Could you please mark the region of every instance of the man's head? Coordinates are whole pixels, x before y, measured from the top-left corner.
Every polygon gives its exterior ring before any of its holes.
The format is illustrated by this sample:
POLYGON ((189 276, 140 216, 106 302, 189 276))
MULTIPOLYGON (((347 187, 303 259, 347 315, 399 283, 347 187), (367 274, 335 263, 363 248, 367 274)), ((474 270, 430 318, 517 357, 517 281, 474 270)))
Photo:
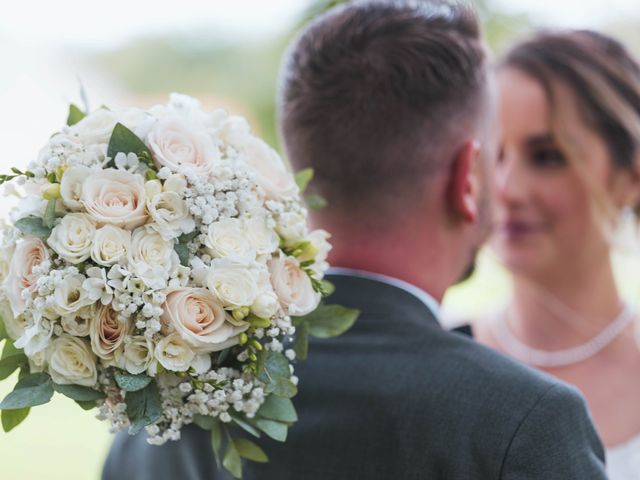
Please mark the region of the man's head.
POLYGON ((292 45, 284 64, 279 101, 281 129, 289 158, 296 168, 312 167, 316 173, 312 188, 328 200, 330 206, 316 218, 329 226, 348 224, 354 235, 379 234, 381 228, 398 232, 408 225, 429 224, 434 228, 452 229, 464 227, 473 246, 479 242, 478 225, 486 216, 484 186, 487 168, 480 151, 490 143, 489 156, 494 146, 483 120, 493 110, 487 73, 485 53, 474 12, 469 6, 442 1, 407 1, 356 2, 334 9, 311 24, 292 45))

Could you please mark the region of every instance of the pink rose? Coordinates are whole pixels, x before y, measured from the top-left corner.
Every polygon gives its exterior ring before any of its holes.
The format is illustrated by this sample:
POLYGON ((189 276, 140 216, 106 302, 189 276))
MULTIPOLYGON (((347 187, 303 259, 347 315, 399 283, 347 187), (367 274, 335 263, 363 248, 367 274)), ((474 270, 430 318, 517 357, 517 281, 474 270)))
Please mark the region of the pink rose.
POLYGON ((11 261, 8 274, 3 284, 4 289, 12 309, 14 315, 17 316, 23 313, 25 309, 25 301, 22 296, 22 291, 26 290, 32 295, 36 288, 37 275, 33 273, 33 269, 44 261, 48 261, 50 257, 48 250, 43 241, 38 238, 28 237, 20 241, 17 245, 11 261))
POLYGON ((165 325, 173 326, 175 330, 188 344, 202 352, 208 352, 219 351, 234 345, 238 342, 237 335, 248 328, 249 324, 245 322, 238 322, 225 312, 211 292, 203 288, 178 288, 170 291, 163 306, 164 312, 161 319, 165 325))
POLYGON ((95 220, 98 226, 110 224, 125 228, 132 229, 145 223, 147 216, 145 204, 146 198, 144 183, 142 176, 115 169, 107 169, 93 173, 83 183, 81 201, 87 211, 95 220))
POLYGON ((158 168, 165 166, 177 173, 181 167, 186 167, 194 173, 207 177, 215 171, 220 155, 211 138, 204 129, 192 125, 179 117, 169 117, 158 121, 148 135, 148 142, 154 157, 155 163, 158 168))
POLYGON ((280 256, 269 260, 268 266, 270 273, 272 286, 281 304, 289 315, 301 316, 310 313, 317 308, 320 300, 320 294, 314 290, 309 276, 300 268, 298 260, 292 257, 286 256, 281 253, 280 256))
POLYGON ((295 181, 293 174, 288 170, 276 151, 259 138, 251 137, 241 147, 247 162, 252 168, 253 179, 264 192, 266 198, 272 200, 291 200, 298 194, 299 190, 295 181))
POLYGON ((109 305, 102 305, 96 310, 96 315, 90 325, 90 329, 89 333, 93 352, 99 357, 106 360, 112 360, 114 353, 122 344, 125 337, 130 331, 130 321, 125 319, 119 319, 118 313, 109 305))

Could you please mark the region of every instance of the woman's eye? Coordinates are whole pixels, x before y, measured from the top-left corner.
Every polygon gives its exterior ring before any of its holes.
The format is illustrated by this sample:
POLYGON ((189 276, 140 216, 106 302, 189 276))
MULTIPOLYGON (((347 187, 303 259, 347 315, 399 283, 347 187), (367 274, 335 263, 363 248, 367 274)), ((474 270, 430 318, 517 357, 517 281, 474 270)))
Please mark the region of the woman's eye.
POLYGON ((556 168, 566 166, 566 160, 563 154, 558 149, 552 148, 542 148, 533 151, 531 154, 531 159, 534 166, 540 168, 556 168))

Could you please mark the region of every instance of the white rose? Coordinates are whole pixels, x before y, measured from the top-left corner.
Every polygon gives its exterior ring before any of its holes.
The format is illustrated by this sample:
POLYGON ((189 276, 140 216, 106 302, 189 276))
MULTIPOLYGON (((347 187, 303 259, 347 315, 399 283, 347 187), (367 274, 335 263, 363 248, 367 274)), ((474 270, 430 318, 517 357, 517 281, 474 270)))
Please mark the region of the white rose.
POLYGON ((184 200, 177 193, 168 191, 160 193, 156 195, 148 201, 148 212, 155 222, 151 227, 158 231, 165 240, 170 240, 176 238, 185 233, 189 233, 195 229, 195 223, 184 200))
POLYGON ((93 244, 91 251, 91 257, 98 265, 109 266, 123 262, 126 258, 127 254, 131 247, 131 232, 112 225, 105 225, 96 231, 93 244))
POLYGON ((87 278, 81 274, 74 274, 72 275, 67 275, 55 289, 53 295, 54 298, 53 309, 55 313, 61 316, 71 315, 78 311, 82 308, 93 303, 86 292, 83 288, 83 283, 87 278))
POLYGON ((93 321, 93 317, 95 316, 95 308, 92 306, 87 306, 78 311, 75 316, 72 315, 68 315, 61 318, 61 325, 64 331, 72 336, 85 337, 89 335, 90 331, 90 325, 93 321))
POLYGON ((148 143, 153 154, 155 163, 158 168, 165 166, 169 168, 174 172, 178 172, 182 166, 194 173, 207 177, 215 172, 220 159, 220 153, 207 133, 203 128, 196 126, 177 116, 171 116, 159 120, 150 131, 148 137, 148 143))
POLYGON ((163 312, 161 319, 165 325, 173 327, 178 335, 200 352, 220 351, 238 343, 237 335, 249 327, 248 323, 235 321, 232 317, 227 315, 214 296, 210 291, 200 288, 183 288, 172 289, 168 294, 163 306, 163 312))
POLYGON ((207 286, 214 295, 225 308, 237 308, 245 306, 251 306, 259 293, 257 279, 257 272, 246 264, 229 258, 213 259, 211 268, 207 277, 207 286))
POLYGON ((139 276, 143 278, 152 278, 153 275, 159 275, 163 277, 167 274, 173 272, 179 263, 179 259, 174 249, 174 242, 163 239, 159 233, 148 226, 137 228, 133 233, 131 241, 131 248, 128 255, 128 260, 133 271, 139 276))
POLYGON ((21 314, 16 316, 13 314, 11 306, 8 301, 0 301, 0 318, 3 323, 8 336, 13 340, 15 340, 23 335, 28 325, 25 316, 21 314))
POLYGON ((101 305, 96 312, 96 316, 91 323, 90 328, 90 334, 92 350, 99 357, 105 360, 109 360, 113 359, 114 352, 118 349, 123 342, 125 337, 129 332, 131 325, 129 320, 121 320, 117 312, 109 305, 101 305))
POLYGON ((145 209, 146 199, 144 182, 141 176, 124 171, 113 169, 106 169, 94 173, 83 182, 81 201, 89 214, 94 218, 98 225, 111 224, 125 228, 132 229, 145 223, 147 216, 145 209))
POLYGON ((279 243, 279 238, 276 232, 267 225, 267 220, 263 217, 254 217, 244 221, 244 227, 247 239, 258 255, 269 255, 278 249, 279 243))
POLYGON ((90 256, 96 228, 92 218, 84 213, 70 213, 63 217, 59 223, 54 228, 47 242, 50 247, 61 257, 68 262, 73 264, 77 264, 82 262, 90 256))
POLYGON ((156 121, 154 117, 144 110, 137 108, 130 108, 124 111, 119 112, 120 122, 130 130, 138 137, 143 140, 147 137, 148 133, 156 121))
POLYGON ((164 368, 170 371, 182 372, 188 370, 195 356, 195 354, 185 340, 178 333, 173 333, 160 340, 156 346, 154 353, 157 360, 164 368))
POLYGON ((307 234, 308 230, 305 216, 297 212, 285 212, 278 217, 276 227, 278 234, 283 237, 287 245, 291 245, 303 239, 307 234))
POLYGON ((163 185, 163 191, 168 192, 174 192, 180 194, 183 189, 187 188, 187 182, 184 176, 180 174, 171 174, 165 181, 163 185))
POLYGON ((49 261, 50 257, 48 249, 40 238, 27 237, 18 242, 9 268, 9 272, 3 283, 3 288, 9 302, 14 315, 16 317, 24 312, 25 308, 25 302, 21 293, 25 290, 32 294, 36 289, 37 275, 33 273, 33 269, 45 261, 49 261))
POLYGON ((275 150, 274 150, 263 141, 255 137, 251 137, 243 146, 242 151, 248 164, 252 169, 251 174, 258 185, 263 191, 267 200, 292 200, 299 192, 298 188, 293 175, 287 168, 275 150))
POLYGON ((281 253, 279 257, 271 259, 268 263, 273 288, 280 302, 289 315, 301 316, 310 313, 317 308, 320 301, 320 294, 314 291, 310 278, 299 266, 299 262, 293 257, 286 256, 281 253))
POLYGON ((75 384, 89 387, 93 387, 97 381, 96 357, 91 351, 87 342, 77 337, 67 335, 63 335, 54 339, 48 350, 48 356, 47 361, 49 365, 48 370, 53 381, 57 384, 75 384))
POLYGON ((85 144, 108 143, 118 119, 115 113, 104 108, 100 108, 90 113, 79 122, 69 128, 69 135, 75 140, 85 144))
POLYGON ((209 253, 215 257, 237 256, 249 260, 254 260, 257 255, 248 238, 242 223, 239 219, 231 218, 226 218, 209 225, 205 244, 208 248, 209 253))
POLYGON ((68 168, 64 171, 60 185, 60 192, 64 205, 71 210, 82 210, 82 204, 80 200, 82 196, 82 187, 85 180, 90 177, 93 170, 83 165, 75 165, 68 168))
POLYGON ((126 337, 124 341, 124 352, 120 359, 120 366, 133 375, 139 374, 147 370, 153 359, 154 347, 152 341, 144 335, 138 335, 136 336, 126 337))

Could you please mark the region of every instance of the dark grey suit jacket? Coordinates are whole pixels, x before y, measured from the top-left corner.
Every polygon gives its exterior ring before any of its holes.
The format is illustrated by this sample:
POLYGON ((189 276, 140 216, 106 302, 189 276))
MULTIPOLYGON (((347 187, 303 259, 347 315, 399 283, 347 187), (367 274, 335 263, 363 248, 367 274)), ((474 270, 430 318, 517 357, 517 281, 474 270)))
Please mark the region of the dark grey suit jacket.
MULTIPOLYGON (((351 276, 330 276, 337 289, 329 301, 362 310, 361 316, 352 329, 340 338, 311 341, 308 361, 298 363, 299 393, 294 399, 299 417, 284 445, 264 437, 259 442, 271 459, 268 464, 245 464, 244 478, 278 480, 390 480, 394 479, 463 480, 497 479, 584 480, 604 479, 604 453, 580 393, 547 375, 519 365, 459 334, 444 331, 424 303, 403 289, 373 280, 351 276)), ((183 439, 160 447, 147 445, 143 435, 118 434, 105 465, 103 480, 228 479, 230 475, 218 472, 209 445, 209 433, 191 425, 183 430, 183 439)))

